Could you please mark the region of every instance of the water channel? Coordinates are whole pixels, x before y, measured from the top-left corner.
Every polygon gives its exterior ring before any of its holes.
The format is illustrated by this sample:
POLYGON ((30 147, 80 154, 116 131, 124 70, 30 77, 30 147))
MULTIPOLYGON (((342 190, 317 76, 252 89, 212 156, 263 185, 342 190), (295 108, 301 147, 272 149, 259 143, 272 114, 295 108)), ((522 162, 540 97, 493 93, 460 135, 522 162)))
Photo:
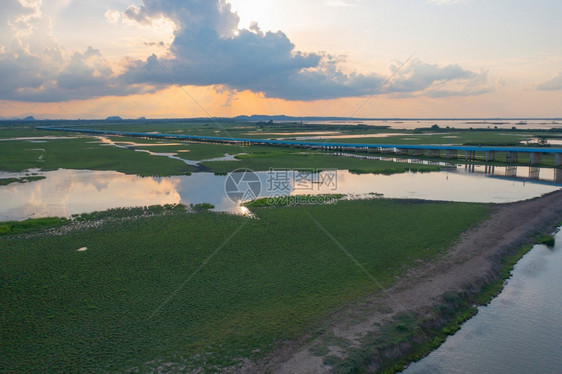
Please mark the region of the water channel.
POLYGON ((530 373, 560 373, 562 369, 562 356, 559 351, 562 344, 562 315, 559 310, 562 305, 562 231, 556 234, 556 244, 554 248, 548 248, 543 245, 537 245, 516 264, 512 275, 501 294, 493 300, 488 306, 480 307, 477 315, 465 323, 455 335, 449 337, 444 344, 425 358, 404 370, 403 374, 442 373, 505 373, 517 374, 530 373))

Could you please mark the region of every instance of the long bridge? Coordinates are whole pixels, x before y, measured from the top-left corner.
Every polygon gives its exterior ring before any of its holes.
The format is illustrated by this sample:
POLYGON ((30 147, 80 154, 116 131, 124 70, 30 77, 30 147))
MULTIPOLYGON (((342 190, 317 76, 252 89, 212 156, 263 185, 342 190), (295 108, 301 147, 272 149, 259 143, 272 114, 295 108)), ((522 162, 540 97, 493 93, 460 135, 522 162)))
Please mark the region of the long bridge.
POLYGON ((486 162, 496 161, 496 153, 505 153, 506 163, 517 162, 521 153, 529 154, 530 164, 536 165, 541 163, 541 155, 546 154, 554 155, 556 167, 562 167, 562 148, 529 147, 479 146, 439 145, 377 144, 360 144, 304 141, 221 137, 151 133, 114 131, 104 130, 61 127, 49 127, 43 126, 36 128, 42 130, 74 132, 98 135, 177 140, 206 143, 242 145, 254 145, 288 147, 345 152, 390 153, 417 156, 440 157, 444 151, 446 158, 454 159, 459 157, 459 153, 464 153, 464 161, 472 161, 476 159, 476 153, 484 153, 486 162))

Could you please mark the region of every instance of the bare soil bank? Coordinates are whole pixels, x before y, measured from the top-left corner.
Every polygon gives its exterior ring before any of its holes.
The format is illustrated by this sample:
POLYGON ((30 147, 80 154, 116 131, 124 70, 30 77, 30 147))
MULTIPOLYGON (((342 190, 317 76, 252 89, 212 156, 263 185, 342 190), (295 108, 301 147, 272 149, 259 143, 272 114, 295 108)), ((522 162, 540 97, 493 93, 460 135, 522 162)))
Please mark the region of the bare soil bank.
POLYGON ((440 341, 435 332, 460 322, 471 314, 469 309, 478 294, 491 284, 502 280, 503 258, 520 251, 523 246, 534 243, 537 235, 554 230, 562 221, 562 190, 538 198, 516 203, 498 205, 489 219, 473 229, 463 234, 457 244, 437 261, 422 264, 400 280, 392 287, 353 304, 335 313, 323 331, 317 331, 297 341, 283 343, 277 350, 260 362, 256 363, 247 362, 241 367, 235 368, 233 372, 314 373, 344 372, 357 370, 368 372, 386 371, 385 362, 402 359, 416 353, 420 346, 435 348, 440 341), (403 321, 408 319, 415 322, 416 328, 411 330, 409 326, 404 326, 404 330, 411 335, 404 339, 388 339, 388 331, 400 332, 403 321), (381 336, 386 339, 381 346, 381 336))

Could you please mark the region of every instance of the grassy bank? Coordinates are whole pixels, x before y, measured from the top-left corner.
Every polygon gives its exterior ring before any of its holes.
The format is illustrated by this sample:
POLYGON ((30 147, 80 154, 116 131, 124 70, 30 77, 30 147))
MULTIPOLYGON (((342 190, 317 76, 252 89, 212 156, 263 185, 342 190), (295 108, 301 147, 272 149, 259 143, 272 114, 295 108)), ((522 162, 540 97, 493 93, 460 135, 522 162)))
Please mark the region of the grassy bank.
POLYGON ((418 261, 432 258, 450 246, 460 233, 488 215, 489 206, 480 204, 448 203, 376 199, 365 201, 340 201, 334 205, 253 208, 256 219, 206 212, 186 213, 184 209, 167 209, 147 215, 125 210, 84 217, 82 229, 60 230, 61 235, 37 231, 0 237, 0 297, 3 311, 0 316, 0 366, 8 371, 119 371, 136 368, 145 370, 172 363, 166 370, 203 367, 208 371, 235 364, 242 358, 261 358, 281 340, 293 339, 313 330, 335 309, 360 296, 380 291, 318 226, 322 226, 385 287, 418 261), (92 226, 92 219, 102 223, 92 226))
POLYGON ((443 129, 439 132, 425 131, 396 131, 396 133, 402 132, 402 135, 398 135, 383 137, 338 139, 337 142, 356 144, 374 143, 377 144, 408 144, 412 145, 425 144, 435 144, 446 145, 450 144, 467 145, 482 145, 511 146, 520 144, 520 142, 534 137, 535 133, 523 133, 515 131, 505 130, 491 130, 485 131, 471 130, 473 131, 450 129, 443 129))
POLYGON ((0 179, 0 186, 4 185, 8 185, 14 183, 27 183, 40 180, 47 178, 43 176, 28 176, 30 177, 12 178, 4 178, 0 179))
MULTIPOLYGON (((97 144, 96 138, 70 133, 37 130, 34 125, 4 125, 0 133, 0 138, 57 136, 72 137, 76 139, 27 141, 0 141, 0 170, 21 171, 31 168, 50 170, 59 168, 105 170, 114 170, 144 176, 162 176, 179 175, 196 171, 196 167, 186 165, 179 160, 133 151, 144 150, 160 153, 171 153, 180 158, 196 161, 220 157, 227 153, 237 155, 238 161, 202 162, 204 170, 222 174, 241 168, 263 171, 273 168, 302 169, 342 169, 362 172, 391 174, 409 171, 434 171, 436 166, 369 160, 330 156, 318 151, 302 151, 289 148, 211 144, 188 144, 173 140, 167 141, 151 139, 111 137, 115 142, 128 146, 128 150, 97 144)), ((435 132, 427 131, 375 129, 365 126, 348 126, 338 127, 318 125, 277 124, 263 128, 259 124, 229 123, 222 124, 212 123, 154 122, 92 123, 78 121, 63 124, 70 126, 111 130, 166 133, 183 135, 219 136, 253 138, 290 138, 292 133, 327 131, 344 135, 373 135, 373 138, 325 139, 316 141, 336 141, 340 143, 413 144, 446 144, 517 145, 521 140, 531 139, 542 132, 503 130, 467 130, 441 129, 435 132), (374 137, 390 133, 399 134, 387 137, 374 137)), ((552 155, 543 155, 542 166, 554 166, 554 160, 552 155)), ((529 155, 522 154, 518 164, 529 164, 529 155)), ((501 151, 496 158, 498 163, 505 162, 505 156, 501 151)), ((485 155, 479 151, 476 158, 483 162, 485 155)), ((433 159, 440 162, 446 158, 433 159)))
MULTIPOLYGON (((247 168, 257 171, 266 171, 270 169, 351 169, 362 172, 391 174, 412 171, 434 171, 439 169, 434 166, 369 160, 332 156, 316 151, 303 152, 292 149, 284 148, 253 146, 236 146, 209 144, 177 144, 167 145, 165 141, 115 137, 111 138, 117 143, 129 147, 125 149, 106 145, 99 142, 97 138, 78 136, 72 139, 44 140, 37 144, 24 140, 4 141, 0 143, 0 170, 11 171, 22 171, 32 168, 38 168, 42 170, 54 170, 59 168, 101 170, 114 170, 125 173, 143 176, 161 176, 180 175, 196 171, 196 167, 186 165, 180 161, 161 156, 150 155, 144 152, 134 152, 138 150, 146 150, 158 153, 172 153, 185 160, 200 160, 221 157, 227 154, 240 154, 237 161, 218 161, 201 163, 204 169, 219 174, 224 174, 239 168, 247 168)), ((29 136, 45 135, 39 131, 27 129, 29 136)), ((26 135, 25 131, 20 129, 17 135, 26 135)), ((61 133, 66 136, 71 134, 61 133)))
POLYGON ((307 169, 315 169, 319 170, 334 169, 362 171, 368 173, 383 173, 387 174, 400 173, 411 171, 435 171, 440 169, 436 166, 416 164, 401 163, 334 156, 317 153, 287 152, 282 150, 274 152, 263 152, 238 156, 239 161, 225 161, 203 162, 202 165, 215 173, 225 173, 240 168, 247 168, 256 171, 266 171, 270 169, 294 169, 298 170, 307 169))
POLYGON ((39 168, 43 170, 55 170, 59 168, 76 169, 107 170, 114 170, 129 174, 136 174, 142 176, 157 176, 180 175, 197 170, 179 160, 174 160, 163 157, 152 156, 146 153, 140 152, 103 145, 95 138, 89 137, 78 137, 74 139, 48 140, 41 143, 31 143, 27 141, 4 141, 0 143, 0 151, 2 155, 0 162, 0 170, 13 171, 22 171, 31 168, 39 168))
POLYGON ((61 218, 52 217, 50 218, 30 219, 22 221, 16 221, 0 222, 0 236, 5 235, 11 235, 24 233, 29 232, 37 231, 42 229, 55 227, 60 226, 68 222, 68 220, 61 218))
MULTIPOLYGON (((469 290, 454 292, 446 292, 430 314, 422 311, 397 314, 392 320, 382 325, 378 334, 370 333, 363 338, 360 348, 347 348, 349 355, 345 360, 335 356, 328 356, 323 361, 332 367, 334 373, 350 373, 361 372, 369 367, 369 372, 386 373, 400 372, 410 363, 421 359, 440 346, 448 336, 453 334, 459 330, 463 323, 477 314, 479 306, 487 305, 503 290, 506 281, 511 275, 514 267, 520 259, 532 249, 533 245, 525 245, 506 252, 497 261, 494 271, 487 280, 476 280, 469 290)), ((539 235, 536 243, 548 245, 550 241, 543 243, 545 237, 550 237, 550 235, 539 235)), ((344 343, 341 348, 346 348, 344 343)))

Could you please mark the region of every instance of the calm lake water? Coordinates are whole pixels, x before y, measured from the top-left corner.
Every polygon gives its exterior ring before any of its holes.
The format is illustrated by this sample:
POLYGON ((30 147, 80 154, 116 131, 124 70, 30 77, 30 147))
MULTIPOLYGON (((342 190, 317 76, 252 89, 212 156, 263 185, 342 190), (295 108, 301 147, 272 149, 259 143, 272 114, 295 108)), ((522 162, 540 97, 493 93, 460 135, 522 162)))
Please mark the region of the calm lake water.
POLYGON ((556 234, 556 246, 552 250, 543 245, 537 245, 516 264, 512 275, 502 293, 487 306, 479 308, 478 314, 464 324, 456 334, 449 337, 443 345, 424 359, 409 366, 403 373, 408 374, 435 373, 562 373, 562 312, 562 231, 556 234))
POLYGON ((500 129, 510 129, 513 127, 520 129, 541 129, 562 128, 562 120, 558 119, 554 120, 550 119, 474 119, 467 120, 463 119, 458 120, 454 119, 398 119, 396 120, 374 120, 326 121, 311 121, 306 123, 314 124, 353 125, 361 124, 373 126, 389 126, 394 129, 408 129, 425 128, 430 127, 436 124, 441 127, 464 128, 472 128, 476 129, 481 128, 493 128, 497 126, 500 129))
MULTIPOLYGON (((0 221, 53 216, 67 217, 71 215, 120 207, 130 207, 182 203, 193 204, 207 202, 216 206, 215 210, 243 214, 247 212, 230 199, 225 191, 225 186, 228 176, 218 176, 211 173, 195 173, 190 176, 181 176, 162 178, 146 178, 109 171, 71 170, 59 170, 37 174, 44 175, 46 179, 29 183, 0 186, 0 221)), ((555 178, 553 169, 542 169, 535 172, 526 167, 517 168, 514 172, 497 167, 492 170, 484 167, 467 168, 459 166, 446 171, 427 173, 406 173, 387 176, 369 174, 357 175, 341 170, 324 172, 312 177, 304 174, 279 171, 255 173, 259 179, 259 191, 255 191, 258 197, 281 195, 329 194, 337 193, 360 197, 378 193, 390 198, 409 198, 471 202, 484 202, 503 203, 533 198, 558 189, 562 186, 551 181, 555 178), (535 179, 516 179, 513 175, 525 178, 530 176, 535 179)), ((23 174, 0 172, 0 178, 17 177, 23 174)))

